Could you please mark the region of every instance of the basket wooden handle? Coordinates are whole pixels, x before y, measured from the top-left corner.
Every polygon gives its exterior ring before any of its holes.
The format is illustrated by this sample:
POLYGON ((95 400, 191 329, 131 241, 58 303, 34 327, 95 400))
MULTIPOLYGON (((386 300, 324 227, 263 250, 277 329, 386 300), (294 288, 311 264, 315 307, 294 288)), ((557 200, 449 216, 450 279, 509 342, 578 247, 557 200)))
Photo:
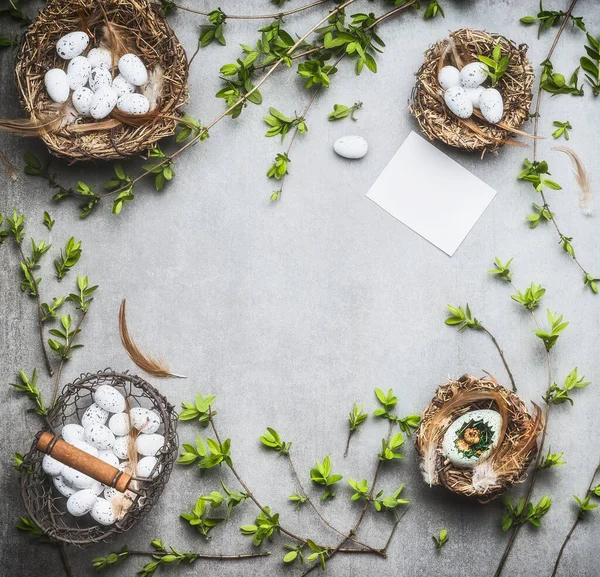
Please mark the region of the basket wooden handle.
POLYGON ((48 432, 43 432, 40 437, 37 443, 37 449, 42 452, 51 456, 58 461, 108 486, 112 487, 121 492, 126 491, 132 479, 131 475, 120 470, 90 454, 83 451, 48 432))

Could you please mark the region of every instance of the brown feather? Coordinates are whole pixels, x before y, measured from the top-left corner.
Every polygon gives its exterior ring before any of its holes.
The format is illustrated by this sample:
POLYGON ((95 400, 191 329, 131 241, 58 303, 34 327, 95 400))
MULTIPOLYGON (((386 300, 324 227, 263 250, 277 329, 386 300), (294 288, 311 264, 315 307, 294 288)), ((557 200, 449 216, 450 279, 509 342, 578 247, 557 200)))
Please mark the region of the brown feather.
POLYGON ((558 151, 567 154, 571 161, 575 178, 580 190, 580 204, 583 214, 591 217, 592 211, 591 204, 593 195, 591 185, 591 179, 583 163, 576 153, 571 148, 564 146, 552 147, 552 150, 558 151))
POLYGON ((122 344, 133 362, 140 368, 152 376, 164 378, 168 377, 187 378, 184 376, 172 373, 168 365, 164 360, 153 357, 143 353, 131 337, 129 333, 126 321, 126 302, 124 298, 121 304, 119 315, 119 328, 122 344))

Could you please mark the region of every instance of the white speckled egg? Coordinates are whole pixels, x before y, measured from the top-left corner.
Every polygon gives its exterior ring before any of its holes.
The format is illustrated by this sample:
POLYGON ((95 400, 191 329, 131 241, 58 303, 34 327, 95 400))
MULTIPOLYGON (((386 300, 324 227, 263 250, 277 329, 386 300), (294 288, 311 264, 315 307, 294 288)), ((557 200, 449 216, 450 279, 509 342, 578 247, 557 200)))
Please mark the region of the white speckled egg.
POLYGON ((118 468, 119 464, 119 460, 117 456, 116 456, 112 449, 108 449, 99 451, 98 458, 103 461, 117 468, 118 468))
POLYGON ((112 84, 112 79, 110 71, 104 68, 96 67, 97 68, 92 68, 89 74, 89 86, 93 92, 96 92, 102 88, 106 87, 110 87, 112 84))
MULTIPOLYGON (((151 474, 157 462, 156 458, 152 456, 146 456, 139 460, 137 464, 136 472, 138 477, 146 478, 150 478, 151 474)), ((155 477, 158 473, 158 469, 157 469, 151 477, 155 477)))
POLYGON ((160 417, 153 411, 140 407, 135 407, 130 410, 131 421, 135 429, 145 434, 151 434, 156 432, 160 426, 161 422, 160 417))
POLYGON ((87 84, 91 70, 91 67, 86 56, 78 56, 69 61, 67 69, 67 77, 70 89, 73 90, 83 87, 87 84))
POLYGON ((124 55, 119 59, 118 66, 120 72, 126 80, 137 86, 140 86, 144 84, 148 81, 148 74, 147 69, 139 57, 131 53, 129 53, 124 55))
POLYGON ((69 82, 66 73, 61 69, 56 68, 47 71, 45 74, 44 79, 45 86, 49 96, 55 103, 65 103, 69 96, 69 82))
POLYGON ((126 459, 128 456, 128 436, 116 437, 113 447, 113 453, 120 459, 126 459))
POLYGON ((94 483, 94 479, 68 466, 65 466, 62 471, 61 475, 64 481, 69 485, 76 489, 89 489, 94 483))
POLYGON ((83 116, 89 116, 90 107, 94 94, 90 88, 86 87, 82 87, 77 89, 73 92, 72 97, 73 105, 77 112, 83 116))
POLYGON ((56 48, 57 53, 62 59, 69 60, 79 55, 87 48, 89 41, 89 37, 85 32, 77 31, 65 35, 57 41, 56 48))
POLYGON ((104 492, 105 487, 103 484, 98 481, 94 481, 92 485, 89 490, 93 491, 97 496, 104 492))
POLYGON ((485 88, 481 86, 474 88, 469 88, 465 89, 466 92, 471 101, 474 108, 479 108, 480 95, 484 92, 485 88))
POLYGON ((105 526, 112 525, 116 520, 113 511, 112 504, 106 499, 98 497, 91 508, 90 514, 93 519, 98 523, 105 526))
POLYGON ((112 86, 120 97, 126 94, 134 93, 137 87, 123 77, 121 73, 114 78, 112 82, 112 86))
POLYGON ((350 135, 337 139, 334 144, 334 151, 339 155, 345 158, 352 159, 358 159, 364 157, 368 151, 368 142, 362 136, 350 135))
POLYGON ((502 424, 502 416, 495 410, 474 410, 459 416, 446 430, 442 443, 442 454, 455 466, 461 468, 472 468, 479 462, 486 458, 493 448, 497 445, 502 424), (464 430, 474 428, 480 431, 480 439, 484 439, 484 434, 489 435, 487 447, 475 450, 476 444, 465 444, 463 437, 464 430))
POLYGON ((492 88, 488 88, 483 91, 480 97, 479 106, 481 112, 486 120, 491 123, 498 123, 502 118, 504 113, 504 109, 502 96, 498 90, 492 88))
POLYGON ((487 77, 487 66, 481 62, 473 62, 463 67, 460 71, 460 83, 465 88, 475 88, 483 83, 487 77))
POLYGON ((54 486, 61 495, 68 498, 77 492, 77 489, 75 489, 68 484, 66 482, 63 477, 60 475, 53 478, 53 482, 54 486))
POLYGON ((125 413, 117 413, 112 415, 109 421, 108 426, 112 432, 116 436, 123 436, 128 434, 131 427, 129 414, 125 413))
POLYGON ((53 477, 60 475, 64 467, 64 464, 49 455, 44 455, 42 462, 42 468, 45 473, 53 477))
POLYGON ((460 86, 460 71, 456 67, 452 66, 444 66, 440 71, 438 78, 439 83, 444 90, 446 90, 453 86, 460 86))
MULTIPOLYGON (((95 457, 97 457, 99 453, 98 449, 85 441, 76 441, 72 443, 75 447, 95 457)), ((93 423, 91 426, 99 424, 100 423, 93 423)))
MULTIPOLYGON (((126 405, 125 399, 119 391, 110 385, 100 385, 93 394, 94 401, 101 407, 110 413, 120 413, 124 412, 126 405)), ((112 102, 114 98, 110 111, 116 103, 116 94, 110 87, 107 92, 100 95, 101 100, 105 98, 112 102)), ((92 104, 92 112, 93 114, 94 101, 92 104)), ((97 94, 94 96, 98 97, 99 95, 97 94)))
POLYGON ((144 456, 155 456, 163 446, 165 441, 164 436, 159 434, 147 434, 138 436, 136 442, 137 452, 144 456))
POLYGON ((77 492, 67 500, 67 509, 70 514, 77 517, 83 516, 91 510, 97 498, 96 494, 92 490, 86 489, 77 492))
POLYGON ((81 423, 84 429, 88 426, 93 422, 98 422, 104 425, 108 419, 109 413, 95 403, 94 403, 88 407, 82 416, 81 423))
POLYGON ((112 487, 106 487, 104 491, 104 497, 108 502, 113 503, 114 500, 118 498, 123 494, 118 491, 118 490, 112 487))
POLYGON ((63 439, 67 442, 71 444, 77 441, 84 441, 84 429, 81 425, 73 424, 66 424, 62 429, 61 434, 63 439))
POLYGON ((85 440, 91 445, 99 450, 112 448, 115 441, 115 436, 111 430, 105 425, 98 423, 92 423, 89 427, 85 429, 85 440))
POLYGON ((93 48, 88 52, 87 57, 92 68, 104 68, 108 70, 112 69, 112 59, 111 52, 107 49, 103 47, 97 47, 93 48))
POLYGON ((446 104, 450 110, 452 112, 457 116, 464 119, 469 118, 473 112, 473 105, 464 88, 459 86, 449 88, 445 93, 444 98, 446 104))
POLYGON ((125 94, 118 99, 117 108, 123 112, 136 115, 137 114, 144 114, 149 111, 150 105, 147 97, 142 94, 125 94))

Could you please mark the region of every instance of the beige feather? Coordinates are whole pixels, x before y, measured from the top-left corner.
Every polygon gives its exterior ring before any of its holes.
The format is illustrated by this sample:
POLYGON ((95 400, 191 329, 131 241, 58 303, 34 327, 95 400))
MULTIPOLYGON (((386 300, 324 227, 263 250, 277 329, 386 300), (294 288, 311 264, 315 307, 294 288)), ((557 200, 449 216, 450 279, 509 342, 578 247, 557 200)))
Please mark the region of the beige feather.
POLYGON ((583 163, 576 153, 571 148, 564 146, 552 147, 552 150, 558 151, 567 154, 571 161, 576 182, 580 189, 579 200, 581 210, 584 215, 588 216, 592 216, 592 207, 591 205, 593 197, 591 179, 583 163))
POLYGON ((38 118, 29 119, 25 118, 13 120, 7 119, 0 119, 0 131, 4 131, 23 136, 39 136, 46 133, 53 133, 72 125, 80 116, 69 101, 63 104, 55 103, 49 103, 43 112, 38 113, 38 118))
POLYGON ((150 104, 149 110, 151 111, 155 110, 163 94, 164 76, 164 68, 159 64, 158 64, 149 72, 148 81, 141 89, 142 94, 146 96, 150 104))

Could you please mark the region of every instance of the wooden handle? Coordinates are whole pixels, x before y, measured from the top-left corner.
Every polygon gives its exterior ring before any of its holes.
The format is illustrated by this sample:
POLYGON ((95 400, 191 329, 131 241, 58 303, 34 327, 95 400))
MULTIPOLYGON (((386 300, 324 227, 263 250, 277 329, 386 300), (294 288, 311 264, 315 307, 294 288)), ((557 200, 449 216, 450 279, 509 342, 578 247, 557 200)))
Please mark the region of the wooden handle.
POLYGON ((130 484, 132 476, 89 454, 59 438, 55 437, 50 432, 43 432, 37 443, 37 449, 42 452, 51 456, 58 461, 108 486, 112 487, 121 492, 125 492, 130 484))

